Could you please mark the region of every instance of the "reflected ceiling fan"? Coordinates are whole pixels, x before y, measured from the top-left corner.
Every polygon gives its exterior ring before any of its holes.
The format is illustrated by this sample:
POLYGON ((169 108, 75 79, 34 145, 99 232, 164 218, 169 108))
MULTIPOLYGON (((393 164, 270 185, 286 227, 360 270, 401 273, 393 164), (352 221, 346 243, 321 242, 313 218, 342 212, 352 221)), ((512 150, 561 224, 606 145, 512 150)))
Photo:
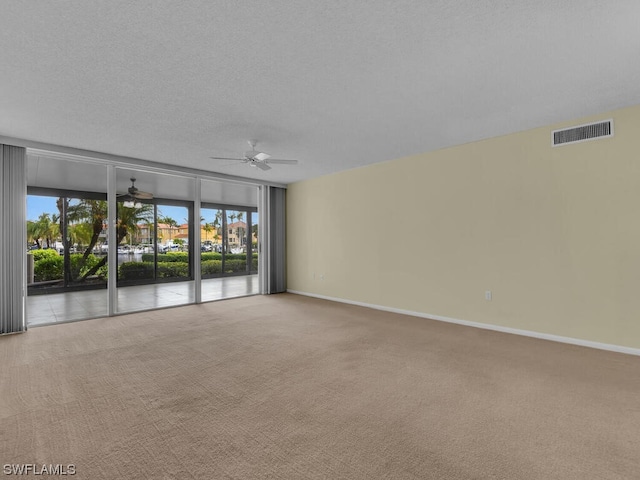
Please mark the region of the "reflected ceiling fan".
POLYGON ((252 140, 247 141, 252 148, 252 150, 245 152, 244 157, 242 158, 218 157, 210 157, 211 159, 218 160, 227 160, 236 161, 248 164, 249 166, 258 168, 262 170, 271 170, 271 164, 275 164, 294 165, 298 163, 298 160, 273 159, 268 153, 257 151, 255 147, 258 141, 252 140))
POLYGON ((136 200, 148 200, 153 199, 153 194, 148 192, 140 191, 135 185, 136 178, 131 177, 130 180, 132 184, 128 189, 127 193, 118 195, 119 199, 124 201, 123 206, 130 208, 140 208, 141 204, 136 200))

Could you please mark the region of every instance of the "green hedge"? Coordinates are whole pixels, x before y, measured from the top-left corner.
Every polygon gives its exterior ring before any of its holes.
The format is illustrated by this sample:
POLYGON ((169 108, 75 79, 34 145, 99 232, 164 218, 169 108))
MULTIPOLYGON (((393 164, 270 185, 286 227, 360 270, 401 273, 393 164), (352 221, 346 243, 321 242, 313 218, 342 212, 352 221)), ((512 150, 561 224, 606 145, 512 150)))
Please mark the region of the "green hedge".
POLYGON ((56 250, 52 249, 40 249, 36 250, 33 250, 29 252, 34 258, 34 262, 37 262, 45 258, 57 257, 61 257, 60 256, 56 250))
MULTIPOLYGON (((38 282, 54 280, 62 280, 64 277, 64 256, 59 255, 55 250, 37 250, 31 253, 34 257, 34 281, 38 282)), ((80 278, 101 261, 101 259, 92 254, 88 256, 84 264, 81 268, 83 254, 71 254, 70 259, 71 275, 72 279, 80 278)), ((96 275, 101 278, 106 278, 108 267, 109 266, 105 265, 96 271, 96 275)))
MULTIPOLYGON (((204 275, 222 273, 222 260, 207 260, 202 262, 202 274, 204 275)), ((225 260, 225 273, 246 272, 246 260, 225 260)), ((258 267, 258 259, 254 257, 252 266, 255 271, 258 267)))
MULTIPOLYGON (((119 266, 119 279, 125 281, 129 281, 149 279, 153 279, 153 262, 125 262, 119 266)), ((184 278, 189 276, 188 263, 171 261, 169 262, 158 262, 158 267, 157 278, 184 278)), ((203 275, 219 274, 222 273, 222 260, 206 260, 201 263, 203 275)), ((237 273, 246 271, 246 260, 225 260, 225 273, 237 273)), ((258 269, 257 258, 253 259, 253 268, 258 269)))
POLYGON ((214 274, 221 273, 221 266, 222 262, 219 260, 207 260, 201 262, 202 272, 203 275, 214 274))
MULTIPOLYGON (((59 280, 63 279, 64 257, 59 255, 54 251, 53 255, 44 255, 34 264, 35 282, 54 280, 59 280)), ((153 262, 125 262, 118 267, 119 279, 129 281, 153 279, 153 262)), ((172 260, 158 263, 157 278, 185 278, 189 276, 189 263, 172 260)), ((101 260, 97 257, 90 255, 82 269, 78 272, 82 254, 72 254, 70 259, 73 278, 77 278, 83 275, 101 260)), ((222 260, 202 260, 202 275, 222 274, 222 260)), ((225 259, 225 273, 246 272, 246 259, 225 259)), ((96 273, 100 278, 107 278, 107 264, 99 269, 96 273)), ((252 264, 254 270, 258 269, 258 260, 254 257, 252 264)))
MULTIPOLYGON (((125 262, 119 266, 119 279, 128 281, 132 280, 153 279, 153 262, 125 262)), ((158 262, 157 278, 162 278, 189 277, 189 267, 188 263, 174 262, 158 262)))
POLYGON ((153 263, 145 262, 124 262, 119 267, 119 273, 118 278, 121 280, 132 280, 153 279, 153 263))
MULTIPOLYGON (((188 252, 170 252, 163 254, 158 254, 158 262, 175 262, 188 263, 188 252)), ((214 260, 222 260, 222 254, 215 252, 205 252, 201 254, 201 260, 202 262, 214 260)), ((242 253, 238 254, 226 254, 225 259, 227 260, 246 260, 246 253, 242 253)), ((153 262, 154 257, 154 253, 142 254, 142 262, 153 262)), ((253 253, 254 259, 257 259, 258 253, 253 253)))
POLYGON ((189 277, 189 266, 187 263, 169 262, 158 262, 158 267, 157 274, 158 278, 189 277))
MULTIPOLYGON (((170 253, 158 254, 158 262, 173 262, 188 263, 188 253, 184 252, 168 252, 170 253)), ((147 253, 142 255, 142 262, 154 262, 154 253, 147 253)))
POLYGON ((56 253, 55 255, 46 255, 42 257, 34 263, 34 281, 39 282, 63 279, 64 258, 56 253))

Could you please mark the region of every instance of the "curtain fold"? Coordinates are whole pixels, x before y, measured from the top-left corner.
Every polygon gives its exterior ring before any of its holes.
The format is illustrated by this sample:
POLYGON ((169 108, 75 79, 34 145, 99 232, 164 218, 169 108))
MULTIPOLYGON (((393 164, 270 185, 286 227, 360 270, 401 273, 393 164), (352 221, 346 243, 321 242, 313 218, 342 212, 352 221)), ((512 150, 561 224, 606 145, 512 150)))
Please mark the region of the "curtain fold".
POLYGON ((26 331, 26 176, 26 148, 7 145, 0 145, 0 244, 2 248, 0 252, 0 334, 14 333, 26 331))
POLYGON ((267 294, 286 292, 286 228, 285 219, 286 213, 285 209, 286 191, 284 188, 272 187, 268 187, 268 221, 269 247, 268 251, 269 259, 268 283, 267 294))

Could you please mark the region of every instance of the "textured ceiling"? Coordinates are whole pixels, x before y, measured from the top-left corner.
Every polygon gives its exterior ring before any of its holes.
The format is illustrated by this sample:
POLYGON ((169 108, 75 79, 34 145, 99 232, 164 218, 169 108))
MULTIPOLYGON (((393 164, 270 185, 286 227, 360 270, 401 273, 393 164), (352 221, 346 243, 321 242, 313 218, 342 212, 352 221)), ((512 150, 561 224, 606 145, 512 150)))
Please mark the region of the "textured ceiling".
POLYGON ((0 18, 0 135, 44 142, 284 183, 539 126, 640 103, 640 1, 565 0, 561 2, 546 0, 399 0, 253 1, 89 1, 4 1, 0 18), (236 156, 247 150, 247 139, 258 139, 258 148, 278 158, 299 158, 299 166, 277 165, 270 172, 208 159, 212 156, 236 156))

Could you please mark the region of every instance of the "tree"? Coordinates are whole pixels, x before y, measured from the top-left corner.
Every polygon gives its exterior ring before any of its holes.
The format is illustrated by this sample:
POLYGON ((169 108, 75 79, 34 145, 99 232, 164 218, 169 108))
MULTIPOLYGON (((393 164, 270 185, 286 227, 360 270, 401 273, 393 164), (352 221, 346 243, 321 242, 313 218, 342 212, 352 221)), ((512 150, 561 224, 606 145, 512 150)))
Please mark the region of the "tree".
POLYGON ((80 271, 92 252, 99 239, 100 235, 105 227, 107 216, 107 202, 103 200, 82 199, 78 204, 67 207, 67 221, 72 224, 84 224, 86 230, 91 233, 88 236, 88 244, 83 254, 80 266, 80 271))
POLYGON ((169 226, 169 240, 172 240, 172 230, 178 226, 178 224, 176 220, 170 217, 165 216, 160 219, 160 222, 165 224, 169 226))
POLYGON ((92 229, 90 223, 76 223, 68 226, 67 231, 70 245, 76 245, 80 248, 90 243, 92 236, 92 229))
POLYGON ((45 240, 47 248, 51 248, 51 245, 57 237, 59 233, 58 225, 52 219, 48 213, 42 213, 31 229, 31 234, 40 248, 40 240, 45 240))
MULTIPOLYGON (((67 221, 73 225, 72 231, 82 232, 83 238, 88 239, 88 244, 79 263, 73 268, 78 275, 83 271, 105 225, 107 220, 107 202, 103 200, 82 199, 76 204, 67 207, 67 221)), ((134 233, 139 231, 138 223, 152 222, 153 214, 153 204, 142 204, 142 208, 124 207, 123 202, 117 202, 116 249, 129 232, 134 233)), ((94 275, 107 261, 107 255, 80 277, 71 279, 77 281, 83 281, 88 277, 94 275)), ((68 237, 73 238, 74 232, 68 237)), ((72 272, 68 271, 70 279, 72 272)))
POLYGON ((38 223, 27 219, 27 240, 31 246, 34 242, 40 250, 41 247, 39 231, 39 227, 38 223))
POLYGON ((205 232, 205 240, 208 240, 208 235, 213 231, 213 227, 211 223, 204 223, 203 228, 203 229, 205 232))
MULTIPOLYGON (((237 230, 238 236, 240 240, 240 245, 242 245, 243 244, 242 239, 244 238, 245 234, 245 230, 242 226, 238 225, 237 230)), ((244 212, 238 212, 237 216, 236 217, 238 221, 239 222, 243 222, 244 214, 244 212)))
MULTIPOLYGON (((129 232, 134 233, 139 231, 139 224, 149 222, 153 215, 153 205, 149 204, 142 204, 140 208, 130 207, 125 207, 122 202, 117 202, 117 209, 118 213, 116 227, 116 249, 129 232)), ((86 272, 82 278, 83 280, 90 276, 95 274, 101 267, 105 265, 107 261, 106 255, 100 262, 86 272)))
POLYGON ((217 210, 216 213, 213 223, 213 227, 215 228, 215 232, 214 239, 216 242, 216 244, 218 244, 220 239, 220 235, 222 232, 222 210, 217 210))
MULTIPOLYGON (((226 231, 227 235, 222 238, 226 238, 226 246, 225 251, 226 253, 230 253, 229 242, 229 237, 228 233, 226 231)), ((228 219, 231 220, 231 224, 233 224, 236 218, 236 216, 235 212, 231 212, 233 213, 228 214, 228 219)), ((231 226, 231 231, 233 231, 233 229, 231 226)), ((226 229, 229 229, 228 225, 226 229)))

